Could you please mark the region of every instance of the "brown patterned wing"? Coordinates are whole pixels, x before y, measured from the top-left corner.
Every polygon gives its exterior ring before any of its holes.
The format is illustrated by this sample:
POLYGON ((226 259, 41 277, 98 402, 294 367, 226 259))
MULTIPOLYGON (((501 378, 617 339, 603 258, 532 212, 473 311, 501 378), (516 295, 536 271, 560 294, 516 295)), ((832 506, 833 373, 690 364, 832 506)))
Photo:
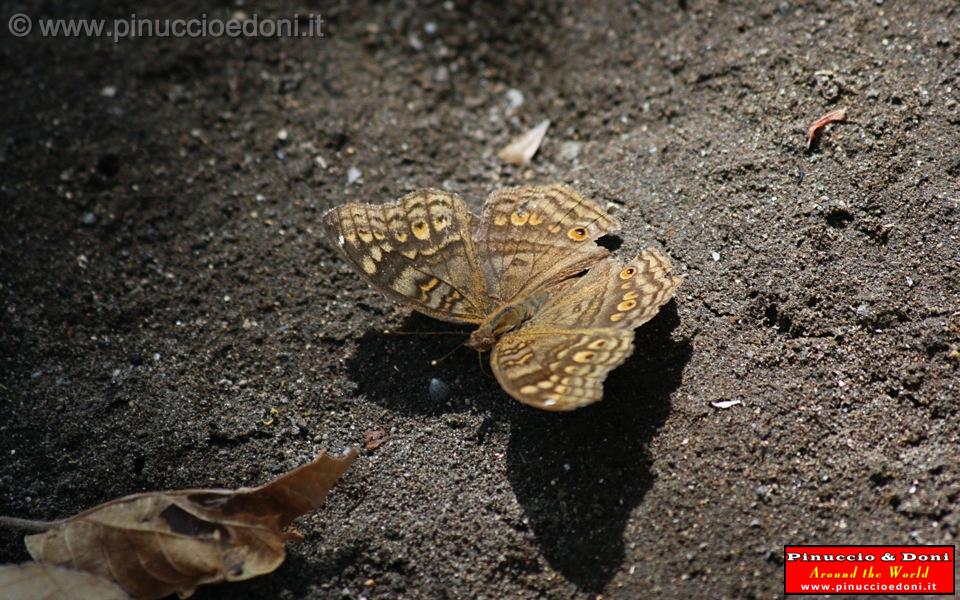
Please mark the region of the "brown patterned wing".
POLYGON ((670 261, 657 250, 647 249, 625 266, 615 259, 605 260, 581 278, 561 287, 538 313, 518 330, 499 338, 490 358, 492 369, 502 388, 519 401, 542 409, 558 411, 572 410, 600 400, 603 394, 603 383, 608 373, 626 360, 633 352, 634 328, 650 320, 672 296, 682 278, 670 274, 670 261))
POLYGON ((332 244, 354 269, 373 287, 429 316, 450 322, 479 323, 485 318, 488 304, 484 281, 471 235, 472 217, 462 199, 445 191, 427 189, 411 193, 394 203, 379 205, 352 203, 331 209, 323 216, 323 225, 332 244))
POLYGON ((497 190, 488 197, 474 234, 487 290, 499 302, 512 302, 545 286, 572 276, 608 256, 608 251, 596 244, 595 240, 620 228, 620 223, 591 201, 584 198, 567 185, 556 184, 542 187, 524 186, 497 190))

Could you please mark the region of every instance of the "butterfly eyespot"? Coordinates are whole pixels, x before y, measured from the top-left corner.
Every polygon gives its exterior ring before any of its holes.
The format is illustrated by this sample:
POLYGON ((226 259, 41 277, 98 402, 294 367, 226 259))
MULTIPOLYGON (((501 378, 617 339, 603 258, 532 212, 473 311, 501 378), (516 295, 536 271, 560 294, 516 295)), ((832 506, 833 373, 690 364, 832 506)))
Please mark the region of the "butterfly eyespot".
POLYGON ((622 311, 626 311, 630 310, 635 307, 637 303, 636 300, 630 299, 631 300, 626 300, 622 302, 617 305, 617 309, 622 312, 622 311))
POLYGON ((411 229, 415 237, 421 240, 425 240, 429 238, 430 234, 429 225, 425 222, 419 221, 411 224, 411 229))
POLYGON ((631 278, 636 272, 636 267, 628 267, 620 272, 620 278, 625 280, 631 278))
POLYGON ((568 231, 568 237, 575 241, 582 241, 587 238, 587 229, 581 226, 576 227, 572 228, 568 231))
POLYGON ((530 217, 529 213, 527 213, 520 211, 518 211, 511 214, 510 218, 511 222, 515 226, 522 226, 527 223, 530 217))
POLYGON ((446 216, 442 215, 434 216, 434 220, 433 222, 435 230, 440 231, 444 229, 448 225, 448 220, 446 216))
POLYGON ((598 339, 589 344, 588 348, 592 349, 596 349, 598 350, 603 348, 606 346, 607 340, 603 339, 598 339))
POLYGON ((576 353, 573 357, 573 361, 580 363, 589 362, 595 357, 595 353, 591 351, 581 351, 576 353))

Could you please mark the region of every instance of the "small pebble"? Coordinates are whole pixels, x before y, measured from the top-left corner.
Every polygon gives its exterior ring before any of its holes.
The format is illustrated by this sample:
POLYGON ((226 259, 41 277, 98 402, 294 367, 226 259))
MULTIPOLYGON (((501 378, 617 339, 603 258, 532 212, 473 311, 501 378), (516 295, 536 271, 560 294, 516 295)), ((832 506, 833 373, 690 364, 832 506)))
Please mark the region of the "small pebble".
POLYGON ((276 136, 277 140, 281 141, 285 141, 288 139, 289 135, 288 131, 286 129, 282 129, 277 132, 276 136))
POLYGON ((711 251, 711 257, 713 261, 717 262, 719 261, 721 257, 719 253, 715 251, 711 251))
POLYGON ((83 217, 82 221, 84 225, 94 225, 97 221, 97 215, 92 212, 86 212, 83 217))
POLYGON ((100 92, 101 96, 109 98, 115 97, 117 93, 117 87, 115 86, 109 85, 102 88, 100 92))
POLYGON ((581 152, 583 146, 583 142, 567 141, 561 144, 559 151, 559 156, 560 158, 571 162, 577 160, 581 152))
POLYGON ((511 88, 506 92, 507 100, 509 108, 514 109, 519 108, 524 102, 524 97, 523 93, 519 89, 511 88))
POLYGON ((347 174, 347 185, 352 184, 358 181, 362 176, 362 172, 358 169, 354 167, 349 167, 347 174))
POLYGON ((450 395, 450 386, 438 378, 432 378, 429 385, 429 395, 431 400, 438 403, 446 401, 450 395))

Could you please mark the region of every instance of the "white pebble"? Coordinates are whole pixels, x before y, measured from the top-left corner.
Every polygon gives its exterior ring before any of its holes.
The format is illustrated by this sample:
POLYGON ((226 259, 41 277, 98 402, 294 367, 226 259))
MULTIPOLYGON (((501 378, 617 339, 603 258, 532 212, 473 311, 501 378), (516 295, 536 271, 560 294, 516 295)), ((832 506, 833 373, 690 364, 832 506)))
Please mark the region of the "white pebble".
POLYGON ((523 93, 519 90, 514 88, 510 88, 506 93, 508 105, 511 109, 516 109, 523 105, 524 101, 524 97, 523 93))
POLYGON ((347 174, 347 185, 352 184, 358 181, 362 176, 362 172, 358 169, 354 167, 349 167, 347 174))

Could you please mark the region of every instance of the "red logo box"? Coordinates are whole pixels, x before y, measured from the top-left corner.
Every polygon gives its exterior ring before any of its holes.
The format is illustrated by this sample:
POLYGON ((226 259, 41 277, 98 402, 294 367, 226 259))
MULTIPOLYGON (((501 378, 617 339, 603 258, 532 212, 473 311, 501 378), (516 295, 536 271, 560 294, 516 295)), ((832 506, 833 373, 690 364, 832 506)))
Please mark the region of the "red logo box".
POLYGON ((904 546, 858 545, 851 546, 829 545, 824 546, 803 545, 784 547, 785 594, 830 595, 919 595, 955 595, 956 580, 955 546, 904 546))

